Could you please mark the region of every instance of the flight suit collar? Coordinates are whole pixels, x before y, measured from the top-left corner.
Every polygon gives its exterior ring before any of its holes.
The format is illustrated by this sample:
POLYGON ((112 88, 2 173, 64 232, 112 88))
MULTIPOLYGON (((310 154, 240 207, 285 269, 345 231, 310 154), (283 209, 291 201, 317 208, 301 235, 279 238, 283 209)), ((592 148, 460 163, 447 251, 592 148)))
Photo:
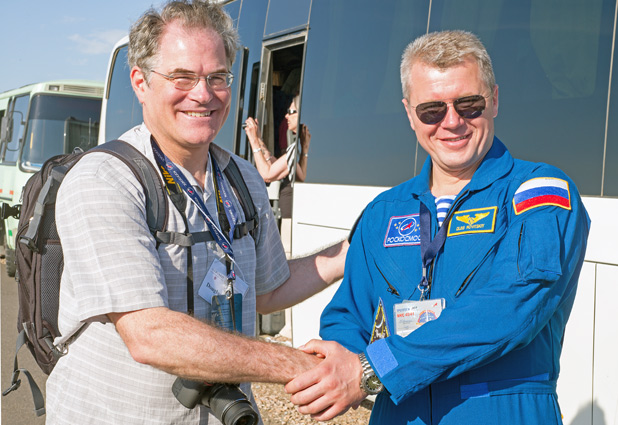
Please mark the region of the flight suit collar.
MULTIPOLYGON (((476 191, 484 189, 500 178, 509 173, 514 164, 514 160, 503 143, 495 136, 492 146, 475 172, 473 178, 462 191, 476 191)), ((434 198, 430 191, 430 180, 432 165, 431 157, 428 156, 419 175, 411 181, 411 189, 412 195, 422 198, 429 197, 434 198)))

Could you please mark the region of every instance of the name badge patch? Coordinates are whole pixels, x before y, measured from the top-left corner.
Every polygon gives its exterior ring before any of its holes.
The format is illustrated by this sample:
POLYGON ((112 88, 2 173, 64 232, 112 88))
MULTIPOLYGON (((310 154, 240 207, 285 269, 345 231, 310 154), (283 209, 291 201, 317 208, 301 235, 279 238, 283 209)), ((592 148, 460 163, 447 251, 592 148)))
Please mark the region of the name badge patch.
POLYGON ((420 245, 420 225, 419 214, 410 214, 412 215, 398 216, 394 216, 390 218, 383 246, 385 247, 408 246, 413 245, 420 245))
POLYGON ((495 226, 497 207, 489 207, 455 212, 449 223, 447 236, 454 236, 475 233, 491 233, 495 231, 495 226))

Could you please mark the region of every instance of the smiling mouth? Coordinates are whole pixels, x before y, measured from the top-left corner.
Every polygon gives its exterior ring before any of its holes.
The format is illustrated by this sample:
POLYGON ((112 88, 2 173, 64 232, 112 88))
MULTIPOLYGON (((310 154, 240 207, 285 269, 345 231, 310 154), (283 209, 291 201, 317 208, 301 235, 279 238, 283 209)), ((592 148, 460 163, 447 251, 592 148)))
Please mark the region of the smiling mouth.
POLYGON ((458 142, 462 140, 468 139, 469 136, 468 135, 464 135, 456 138, 442 139, 445 142, 449 143, 453 143, 458 142))
POLYGON ((207 111, 209 112, 185 112, 186 115, 193 117, 207 117, 211 115, 211 111, 207 111))

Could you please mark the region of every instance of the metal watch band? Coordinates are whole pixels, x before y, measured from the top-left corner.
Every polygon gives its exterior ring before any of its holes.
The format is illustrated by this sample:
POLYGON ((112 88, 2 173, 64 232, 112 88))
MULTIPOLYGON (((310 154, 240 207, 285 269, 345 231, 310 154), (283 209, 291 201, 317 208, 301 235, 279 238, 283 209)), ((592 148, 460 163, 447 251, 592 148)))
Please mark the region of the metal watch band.
POLYGON ((364 352, 360 352, 362 353, 359 353, 359 357, 363 371, 363 375, 375 374, 374 373, 374 372, 365 356, 364 352))
POLYGON ((375 395, 380 393, 384 388, 383 384, 382 384, 369 363, 364 353, 362 351, 359 356, 363 372, 361 379, 360 386, 361 390, 365 392, 370 395, 375 395))

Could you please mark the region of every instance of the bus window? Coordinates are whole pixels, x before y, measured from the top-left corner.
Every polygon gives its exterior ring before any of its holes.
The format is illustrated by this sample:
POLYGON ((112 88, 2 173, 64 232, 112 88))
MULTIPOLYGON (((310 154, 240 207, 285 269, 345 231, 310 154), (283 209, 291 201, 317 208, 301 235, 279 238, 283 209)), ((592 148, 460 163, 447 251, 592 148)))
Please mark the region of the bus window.
POLYGON ((61 153, 69 153, 76 147, 86 150, 91 147, 96 146, 97 142, 101 103, 101 99, 74 97, 68 97, 56 95, 38 95, 33 97, 27 127, 27 134, 22 155, 21 164, 25 169, 39 168, 46 159, 61 153))
POLYGON ((618 197, 618 107, 618 74, 616 66, 618 66, 618 60, 614 55, 614 61, 611 87, 612 87, 610 100, 608 122, 606 150, 604 169, 604 182, 602 195, 614 197, 618 197))
POLYGON ((288 32, 293 29, 301 28, 305 28, 308 22, 309 12, 311 8, 311 0, 270 0, 267 19, 265 24, 264 37, 271 37, 279 33, 288 32))
MULTIPOLYGON (((222 126, 216 137, 215 142, 218 146, 222 147, 231 151, 234 151, 235 132, 239 126, 239 121, 243 117, 237 115, 239 109, 237 103, 239 95, 239 87, 241 87, 244 76, 244 70, 240 70, 243 63, 243 49, 241 48, 236 54, 236 58, 232 67, 231 71, 234 76, 234 80, 232 85, 230 94, 231 98, 230 112, 228 117, 222 126)), ((242 115, 242 110, 239 111, 242 115)))
POLYGON ((124 46, 117 51, 113 62, 110 80, 106 114, 105 133, 107 140, 111 140, 119 138, 122 134, 135 126, 142 123, 142 108, 133 91, 130 79, 130 72, 127 60, 128 47, 124 46))
POLYGON ((401 0, 389 2, 389 8, 376 1, 342 0, 326 2, 313 2, 303 82, 302 119, 310 125, 312 137, 309 168, 307 182, 356 185, 393 186, 415 175, 414 164, 416 149, 416 139, 410 127, 401 101, 402 97, 399 69, 401 55, 407 43, 427 30, 428 2, 401 0))

